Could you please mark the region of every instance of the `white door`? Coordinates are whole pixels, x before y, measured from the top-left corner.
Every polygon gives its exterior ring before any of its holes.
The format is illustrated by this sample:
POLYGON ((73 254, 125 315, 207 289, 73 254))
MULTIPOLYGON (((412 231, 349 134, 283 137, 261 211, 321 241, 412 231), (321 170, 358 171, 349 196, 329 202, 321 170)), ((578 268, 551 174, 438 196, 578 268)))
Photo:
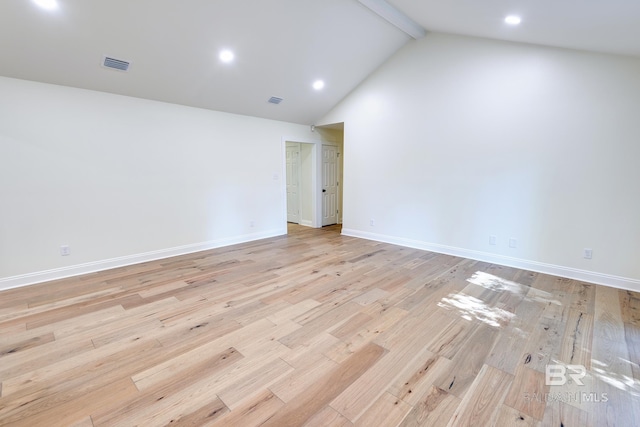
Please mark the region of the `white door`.
POLYGON ((322 226, 337 224, 338 220, 338 151, 337 146, 323 145, 322 150, 322 208, 323 212, 322 217, 322 226))
POLYGON ((287 208, 287 222, 299 223, 300 219, 299 206, 299 156, 300 149, 299 144, 293 144, 287 143, 286 148, 286 186, 287 208))

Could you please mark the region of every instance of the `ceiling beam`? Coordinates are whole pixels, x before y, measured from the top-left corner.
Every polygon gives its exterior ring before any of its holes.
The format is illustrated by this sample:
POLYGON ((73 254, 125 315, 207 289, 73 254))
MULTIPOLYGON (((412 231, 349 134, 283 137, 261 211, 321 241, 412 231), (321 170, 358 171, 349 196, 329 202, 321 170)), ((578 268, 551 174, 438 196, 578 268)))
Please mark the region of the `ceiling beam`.
POLYGON ((358 0, 360 3, 386 20, 390 23, 398 28, 414 39, 420 39, 426 35, 426 30, 401 11, 384 0, 358 0))

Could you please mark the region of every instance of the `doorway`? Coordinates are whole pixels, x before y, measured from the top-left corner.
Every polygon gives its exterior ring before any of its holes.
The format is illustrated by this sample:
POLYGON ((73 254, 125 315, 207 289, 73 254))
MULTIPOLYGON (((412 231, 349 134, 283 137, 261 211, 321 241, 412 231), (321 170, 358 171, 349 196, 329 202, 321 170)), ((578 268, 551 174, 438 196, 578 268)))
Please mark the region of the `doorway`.
POLYGON ((315 158, 314 151, 317 144, 312 143, 294 142, 287 141, 285 147, 286 217, 286 222, 310 227, 314 227, 314 214, 315 204, 314 200, 315 194, 314 189, 315 181, 314 176, 316 169, 314 165, 315 158))
POLYGON ((339 210, 338 198, 339 194, 339 159, 340 153, 337 145, 323 144, 322 149, 322 226, 338 224, 339 210))
POLYGON ((322 139, 322 146, 319 151, 320 162, 319 166, 320 174, 319 179, 321 184, 320 217, 320 222, 322 226, 327 226, 343 223, 343 187, 344 161, 343 157, 344 147, 344 122, 315 127, 322 139))
POLYGON ((300 179, 300 143, 286 142, 286 191, 287 213, 287 222, 292 223, 299 224, 300 220, 300 199, 299 195, 300 179))
POLYGON ((313 137, 303 142, 296 138, 282 137, 283 157, 283 173, 284 177, 282 189, 284 197, 283 214, 285 224, 297 224, 308 227, 319 228, 336 224, 342 224, 343 196, 342 186, 343 176, 343 158, 344 123, 312 127, 313 137))

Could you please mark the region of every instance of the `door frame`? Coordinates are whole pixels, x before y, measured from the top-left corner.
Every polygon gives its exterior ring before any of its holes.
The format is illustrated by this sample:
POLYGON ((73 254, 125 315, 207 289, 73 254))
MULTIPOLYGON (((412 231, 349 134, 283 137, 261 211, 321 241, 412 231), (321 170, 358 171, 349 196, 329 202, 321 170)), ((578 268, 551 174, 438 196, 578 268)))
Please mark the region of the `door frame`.
MULTIPOLYGON (((324 180, 324 168, 322 164, 324 155, 323 148, 326 146, 334 147, 336 150, 337 156, 335 165, 336 167, 337 192, 336 197, 336 208, 338 212, 336 214, 336 224, 342 224, 342 189, 341 184, 342 180, 341 176, 342 176, 341 158, 342 154, 340 144, 333 142, 322 141, 320 148, 320 156, 319 183, 321 187, 324 180)), ((320 226, 322 226, 322 211, 324 200, 320 192, 321 203, 320 206, 320 226)))
MULTIPOLYGON (((284 177, 285 187, 286 189, 288 177, 286 170, 286 159, 287 161, 286 153, 287 145, 291 146, 296 144, 297 148, 297 156, 296 160, 297 164, 297 177, 296 175, 298 193, 297 194, 297 215, 298 219, 297 224, 301 224, 302 204, 300 193, 301 173, 300 167, 301 151, 301 143, 299 142, 286 141, 285 146, 285 173, 284 177)), ((287 210, 288 212, 289 202, 287 193, 285 192, 287 210)), ((289 217, 287 211, 287 222, 289 222, 289 217)))
POLYGON ((287 213, 286 174, 286 148, 287 142, 296 143, 313 144, 311 163, 312 162, 311 180, 312 184, 311 194, 312 206, 312 217, 311 226, 314 228, 322 228, 322 218, 321 181, 319 174, 321 170, 322 140, 319 138, 308 139, 296 137, 282 136, 281 141, 281 154, 282 164, 281 175, 285 178, 280 180, 281 184, 282 203, 281 207, 282 217, 282 222, 286 235, 287 213))

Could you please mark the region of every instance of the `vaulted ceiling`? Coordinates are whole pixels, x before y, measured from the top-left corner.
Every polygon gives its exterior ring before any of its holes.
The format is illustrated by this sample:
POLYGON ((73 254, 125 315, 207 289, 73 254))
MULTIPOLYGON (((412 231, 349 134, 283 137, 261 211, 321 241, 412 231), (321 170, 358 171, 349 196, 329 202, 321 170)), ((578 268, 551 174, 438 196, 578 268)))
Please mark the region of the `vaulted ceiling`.
MULTIPOLYGON (((384 3, 379 0, 220 0, 56 0, 57 6, 50 10, 39 7, 34 0, 1 0, 0 5, 0 75, 100 91, 303 124, 312 124, 326 113, 373 71, 412 38, 361 3, 384 3), (104 55, 131 62, 127 73, 102 67, 104 55), (223 63, 218 56, 222 49, 231 49, 236 56, 231 63, 223 63), (311 84, 320 78, 326 84, 322 90, 314 90, 311 84), (284 99, 278 106, 267 102, 272 96, 284 99)), ((640 2, 628 0, 535 0, 483 0, 388 0, 390 4, 427 30, 628 55, 640 56, 640 2), (507 14, 520 14, 523 22, 515 28, 502 22, 507 14)))

